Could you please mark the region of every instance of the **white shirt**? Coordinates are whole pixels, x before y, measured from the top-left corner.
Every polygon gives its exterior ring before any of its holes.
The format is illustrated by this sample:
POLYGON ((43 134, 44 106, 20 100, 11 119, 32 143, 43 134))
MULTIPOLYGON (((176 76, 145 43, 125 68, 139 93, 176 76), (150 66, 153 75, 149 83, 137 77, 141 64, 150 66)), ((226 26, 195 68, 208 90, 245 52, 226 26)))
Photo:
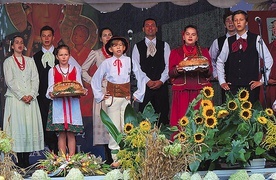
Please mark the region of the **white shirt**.
MULTIPOLYGON (((227 60, 229 53, 229 49, 228 38, 227 38, 224 43, 222 50, 217 60, 217 66, 218 78, 220 85, 224 83, 226 83, 225 78, 225 72, 224 65, 227 60)), ((261 53, 262 52, 260 43, 259 42, 260 38, 259 34, 256 39, 256 48, 258 52, 260 58, 264 59, 265 65, 266 69, 267 67, 266 75, 267 79, 268 79, 271 69, 271 68, 273 64, 273 60, 271 55, 265 43, 263 41, 263 48, 264 52, 265 53, 261 53), (263 55, 263 54, 264 54, 264 58, 263 55)), ((239 39, 240 37, 247 40, 247 31, 241 36, 240 36, 237 34, 236 33, 236 38, 239 39)), ((259 81, 263 82, 263 76, 262 79, 259 81)))
MULTIPOLYGON (((211 57, 213 69, 213 77, 216 78, 217 78, 218 74, 217 76, 217 69, 216 65, 217 57, 218 57, 220 52, 218 42, 218 38, 214 40, 210 48, 209 49, 209 53, 211 57)), ((226 39, 231 36, 228 32, 226 35, 226 39)))
MULTIPOLYGON (((91 81, 91 85, 96 102, 99 103, 104 99, 104 93, 102 90, 102 81, 104 78, 108 81, 115 84, 122 84, 130 82, 131 64, 131 60, 128 56, 123 55, 119 58, 117 58, 114 56, 103 61, 93 76, 91 81), (118 66, 115 66, 114 63, 117 59, 120 59, 122 65, 120 69, 120 74, 118 74, 118 66)), ((137 67, 140 65, 136 63, 138 62, 133 61, 133 67, 132 69, 136 77, 137 81, 137 87, 138 89, 134 92, 133 96, 139 101, 141 102, 143 101, 146 85, 145 79, 143 75, 141 70, 137 67)))
MULTIPOLYGON (((165 68, 161 75, 160 81, 164 82, 163 83, 169 79, 168 71, 168 67, 170 51, 170 46, 165 41, 164 52, 165 68)), ((140 55, 136 43, 133 48, 132 55, 132 60, 138 63, 139 64, 139 68, 141 69, 140 64, 140 55)), ((146 84, 149 80, 151 80, 143 71, 143 76, 144 76, 146 80, 146 84)), ((150 41, 146 36, 145 38, 145 43, 148 47, 149 40, 150 41)), ((154 40, 151 40, 156 46, 156 38, 152 39, 154 40)), ((158 49, 157 50, 158 52, 158 49)))

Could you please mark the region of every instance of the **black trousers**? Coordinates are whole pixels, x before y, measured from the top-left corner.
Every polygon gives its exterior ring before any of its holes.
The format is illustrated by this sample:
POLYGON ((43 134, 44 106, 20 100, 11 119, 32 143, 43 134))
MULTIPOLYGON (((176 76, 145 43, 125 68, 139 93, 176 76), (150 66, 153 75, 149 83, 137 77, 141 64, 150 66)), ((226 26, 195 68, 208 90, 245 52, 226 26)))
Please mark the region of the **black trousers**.
POLYGON ((240 86, 230 85, 229 88, 230 86, 230 91, 233 95, 238 94, 236 93, 240 90, 238 89, 245 88, 247 91, 248 89, 249 95, 249 100, 252 104, 253 106, 255 102, 259 101, 260 87, 258 87, 252 90, 250 90, 250 86, 249 85, 245 86, 240 86))
POLYGON ((155 110, 156 113, 160 113, 158 124, 159 125, 163 124, 164 125, 168 125, 169 123, 168 112, 169 114, 169 102, 168 85, 166 81, 159 89, 155 90, 151 90, 150 88, 146 87, 145 97, 144 98, 143 103, 140 103, 139 106, 139 111, 142 112, 147 104, 148 104, 150 101, 153 106, 155 110))

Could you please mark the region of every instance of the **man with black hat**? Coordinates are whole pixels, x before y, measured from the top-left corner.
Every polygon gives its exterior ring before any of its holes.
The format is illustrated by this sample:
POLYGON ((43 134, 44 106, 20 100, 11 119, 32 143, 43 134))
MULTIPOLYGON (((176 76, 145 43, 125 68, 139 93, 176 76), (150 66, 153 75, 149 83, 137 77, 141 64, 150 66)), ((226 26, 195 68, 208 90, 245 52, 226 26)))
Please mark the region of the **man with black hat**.
MULTIPOLYGON (((109 40, 105 46, 106 52, 112 56, 111 58, 107 58, 98 68, 91 80, 91 84, 95 99, 97 103, 104 101, 107 107, 107 114, 114 124, 119 131, 123 131, 124 125, 124 111, 126 107, 130 102, 130 84, 131 62, 130 58, 124 55, 128 48, 128 43, 126 39, 121 37, 114 37, 109 40), (104 78, 107 80, 107 85, 106 92, 102 92, 102 82, 104 78)), ((135 101, 142 102, 144 97, 146 83, 138 64, 133 61, 133 67, 132 69, 136 77, 137 81, 137 85, 138 89, 134 92, 133 97, 135 101)), ((114 139, 110 135, 109 145, 108 145, 111 150, 119 150, 120 148, 114 139)), ((112 152, 113 163, 110 165, 118 168, 119 164, 117 161, 116 154, 112 152)))

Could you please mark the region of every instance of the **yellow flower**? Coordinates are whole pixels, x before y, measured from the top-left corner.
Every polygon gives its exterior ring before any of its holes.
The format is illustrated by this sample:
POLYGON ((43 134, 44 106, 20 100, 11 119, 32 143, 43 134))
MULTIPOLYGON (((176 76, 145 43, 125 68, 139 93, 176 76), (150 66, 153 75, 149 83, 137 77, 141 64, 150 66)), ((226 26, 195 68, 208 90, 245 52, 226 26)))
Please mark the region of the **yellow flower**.
POLYGON ((187 116, 183 116, 179 121, 179 125, 183 127, 187 125, 189 122, 189 120, 187 116))
POLYGON ((195 119, 195 123, 198 124, 203 124, 204 121, 202 117, 198 116, 196 116, 195 119))
POLYGON ((266 124, 268 120, 267 119, 267 118, 263 116, 259 116, 257 119, 259 123, 264 124, 266 124))
POLYGON ((227 104, 228 109, 232 111, 236 110, 238 108, 237 104, 234 100, 230 100, 227 104))
POLYGON ((178 140, 181 142, 185 142, 187 137, 187 136, 184 132, 180 132, 178 135, 178 140))
POLYGON ((270 117, 273 116, 273 110, 270 108, 266 108, 265 111, 266 115, 270 117))
POLYGON ((134 128, 133 124, 129 123, 126 123, 124 127, 124 131, 126 134, 130 133, 133 129, 134 128))
POLYGON ((252 103, 249 101, 243 101, 241 105, 241 108, 244 109, 251 109, 252 107, 252 103))
POLYGON ((203 93, 206 98, 212 98, 214 95, 214 91, 212 87, 207 86, 203 88, 203 93))
POLYGON ((245 119, 245 121, 250 119, 252 116, 252 112, 251 111, 247 109, 244 109, 240 111, 240 116, 244 121, 245 119))
POLYGON ((151 125, 149 121, 145 120, 141 122, 140 125, 139 124, 141 130, 144 131, 149 131, 151 129, 151 125))
POLYGON ((244 101, 248 100, 249 96, 249 93, 246 89, 242 88, 244 89, 240 89, 238 92, 238 98, 240 101, 244 101))
POLYGON ((201 106, 203 107, 208 106, 213 106, 213 104, 211 100, 207 99, 203 99, 201 102, 201 106))
POLYGON ((221 110, 219 110, 217 117, 218 118, 224 118, 228 116, 229 114, 229 112, 227 110, 223 109, 221 110))
POLYGON ((204 134, 202 133, 195 133, 194 136, 194 140, 196 143, 200 143, 204 141, 204 134))
POLYGON ((214 128, 217 124, 217 119, 213 116, 206 118, 205 121, 205 126, 210 128, 214 128))
POLYGON ((211 106, 207 106, 203 108, 203 110, 202 114, 204 118, 205 118, 209 117, 214 116, 215 112, 215 108, 211 106))

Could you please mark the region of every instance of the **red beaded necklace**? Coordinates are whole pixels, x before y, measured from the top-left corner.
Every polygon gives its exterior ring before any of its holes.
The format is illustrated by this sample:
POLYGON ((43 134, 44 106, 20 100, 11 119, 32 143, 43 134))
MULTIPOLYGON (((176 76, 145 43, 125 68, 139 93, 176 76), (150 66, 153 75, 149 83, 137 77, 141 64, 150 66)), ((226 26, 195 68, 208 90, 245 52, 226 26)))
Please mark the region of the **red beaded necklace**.
POLYGON ((24 55, 21 55, 22 59, 22 63, 19 62, 15 55, 13 55, 14 58, 17 65, 22 72, 25 68, 25 60, 23 56, 24 55))

